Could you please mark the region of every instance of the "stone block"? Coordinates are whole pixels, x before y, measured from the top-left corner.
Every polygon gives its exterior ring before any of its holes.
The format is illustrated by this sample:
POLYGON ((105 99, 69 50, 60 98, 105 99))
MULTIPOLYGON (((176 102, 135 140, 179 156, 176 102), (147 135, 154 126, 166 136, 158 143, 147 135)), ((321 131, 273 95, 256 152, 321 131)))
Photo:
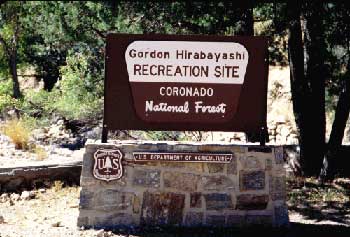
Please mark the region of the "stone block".
POLYGON ((202 163, 186 163, 185 167, 184 168, 185 170, 193 172, 197 172, 201 173, 204 172, 204 164, 202 163))
POLYGON ((240 227, 244 225, 245 220, 245 216, 243 215, 228 215, 226 221, 226 225, 229 227, 240 227))
POLYGON ((265 171, 260 170, 258 171, 242 171, 241 170, 239 179, 240 183, 240 189, 241 191, 254 190, 261 190, 265 189, 265 171))
POLYGON ((262 163, 260 158, 253 156, 247 156, 245 157, 240 157, 240 162, 244 170, 245 169, 262 169, 262 163))
POLYGON ((132 203, 133 194, 131 193, 125 192, 121 192, 117 190, 110 190, 109 189, 99 192, 96 193, 93 199, 93 209, 98 210, 108 211, 111 210, 126 210, 132 203))
POLYGON ((274 207, 274 214, 275 220, 274 222, 275 226, 281 227, 285 227, 289 225, 289 222, 288 209, 287 205, 279 205, 274 207))
POLYGON ((270 178, 270 192, 272 200, 285 200, 286 198, 286 179, 284 176, 280 177, 276 177, 272 176, 270 178))
POLYGON ((150 170, 144 169, 142 170, 138 169, 134 169, 133 178, 133 185, 137 186, 148 187, 159 188, 160 186, 160 171, 156 170, 150 170))
POLYGON ((94 218, 94 222, 93 226, 94 228, 103 229, 114 229, 117 227, 129 227, 130 229, 130 226, 135 225, 135 222, 130 214, 124 213, 118 213, 114 214, 107 214, 104 216, 99 216, 94 218))
POLYGON ((222 173, 224 170, 224 164, 212 164, 208 163, 207 165, 208 167, 209 173, 222 173))
POLYGON ((203 163, 191 163, 173 162, 161 162, 161 166, 169 168, 175 168, 180 169, 183 171, 197 172, 201 173, 204 172, 204 167, 203 163))
POLYGON ((246 225, 251 226, 263 226, 267 227, 272 225, 272 216, 270 215, 247 215, 246 220, 246 225))
POLYGON ((231 200, 231 195, 224 193, 212 193, 210 194, 206 194, 204 195, 206 204, 206 209, 209 210, 218 210, 229 209, 233 209, 232 198, 231 200))
POLYGON ((94 192, 89 191, 85 189, 82 189, 80 193, 80 199, 79 208, 82 209, 92 209, 94 208, 93 203, 94 205, 93 200, 94 192))
POLYGON ((201 226, 203 223, 203 213, 199 212, 190 212, 186 214, 185 219, 184 225, 188 227, 194 227, 201 226))
POLYGON ((183 168, 185 167, 185 163, 179 162, 160 162, 160 163, 162 167, 173 168, 183 168))
POLYGON ((229 178, 226 176, 220 175, 222 176, 207 176, 202 178, 203 182, 203 189, 207 191, 216 190, 228 190, 226 189, 234 190, 235 188, 234 182, 229 178))
POLYGON ((160 225, 181 225, 182 223, 183 212, 185 200, 185 194, 179 194, 167 192, 157 193, 145 192, 143 195, 143 199, 141 215, 141 225, 155 226, 160 225))
POLYGON ((240 210, 262 210, 266 209, 269 200, 269 196, 267 195, 262 195, 246 194, 242 194, 237 196, 237 203, 236 208, 240 210))
POLYGON ((171 188, 180 190, 185 191, 196 191, 197 189, 200 178, 198 175, 184 173, 174 172, 164 172, 163 176, 164 186, 166 188, 171 188))
POLYGON ((207 215, 206 220, 206 225, 214 227, 222 227, 226 225, 225 220, 226 217, 223 215, 207 215))
POLYGON ((196 193, 191 193, 190 196, 190 208, 201 208, 202 206, 202 194, 198 192, 194 192, 196 193))
POLYGON ((233 157, 230 163, 228 164, 227 165, 227 174, 232 175, 237 175, 237 160, 236 156, 233 156, 233 157))
POLYGON ((84 226, 88 226, 89 224, 89 218, 87 217, 81 217, 79 216, 77 221, 77 225, 80 227, 84 226))
POLYGON ((235 153, 243 154, 247 152, 247 147, 243 146, 233 146, 231 150, 235 153))
POLYGON ((271 171, 273 167, 272 160, 270 159, 266 159, 265 162, 265 170, 267 171, 271 171))
POLYGON ((278 164, 283 164, 284 162, 284 150, 282 146, 280 147, 275 147, 274 150, 275 163, 278 164))
POLYGON ((136 195, 133 196, 132 205, 133 213, 139 213, 141 209, 141 202, 140 198, 136 195))

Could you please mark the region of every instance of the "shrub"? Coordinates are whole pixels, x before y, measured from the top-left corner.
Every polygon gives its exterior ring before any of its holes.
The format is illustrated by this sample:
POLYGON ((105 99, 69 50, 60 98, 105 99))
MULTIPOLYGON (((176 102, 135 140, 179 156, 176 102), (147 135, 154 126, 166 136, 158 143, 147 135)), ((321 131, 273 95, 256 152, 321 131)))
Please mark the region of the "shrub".
POLYGON ((19 101, 13 98, 12 97, 12 81, 10 80, 3 80, 5 81, 0 81, 0 113, 1 113, 6 110, 6 109, 15 107, 18 105, 19 101))
POLYGON ((103 93, 103 80, 97 80, 90 72, 88 61, 90 55, 85 55, 76 53, 66 58, 67 65, 62 67, 60 71, 62 76, 62 78, 56 85, 51 93, 55 96, 53 100, 51 100, 51 106, 50 108, 62 116, 68 119, 83 119, 96 117, 102 113, 102 102, 101 98, 103 93))
POLYGON ((13 98, 9 95, 5 94, 0 94, 0 113, 3 113, 6 109, 10 108, 15 107, 16 103, 17 105, 17 100, 13 98))
POLYGON ((9 137, 14 144, 16 149, 22 149, 26 150, 29 149, 30 130, 30 125, 23 119, 14 119, 6 122, 1 129, 5 135, 9 137))

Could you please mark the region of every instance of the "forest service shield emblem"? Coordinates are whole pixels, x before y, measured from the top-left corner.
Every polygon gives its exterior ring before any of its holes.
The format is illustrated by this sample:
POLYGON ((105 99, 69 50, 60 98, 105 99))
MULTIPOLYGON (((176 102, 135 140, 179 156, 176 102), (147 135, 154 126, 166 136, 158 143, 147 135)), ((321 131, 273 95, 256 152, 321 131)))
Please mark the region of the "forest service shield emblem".
POLYGON ((123 173, 122 165, 121 161, 123 157, 123 156, 122 152, 118 149, 98 149, 94 154, 94 162, 93 175, 96 179, 108 181, 120 179, 122 177, 123 173))

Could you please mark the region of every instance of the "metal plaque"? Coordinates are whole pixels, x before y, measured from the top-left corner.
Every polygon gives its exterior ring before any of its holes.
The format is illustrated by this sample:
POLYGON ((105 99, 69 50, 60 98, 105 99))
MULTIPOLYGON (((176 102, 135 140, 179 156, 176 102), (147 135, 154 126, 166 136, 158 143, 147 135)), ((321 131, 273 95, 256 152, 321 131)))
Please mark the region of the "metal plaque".
POLYGON ((207 130, 230 131, 260 132, 261 128, 266 127, 267 83, 268 68, 267 39, 262 37, 237 37, 190 35, 142 35, 110 34, 107 38, 105 97, 105 124, 109 130, 131 129, 152 130, 207 130))
POLYGON ((123 156, 122 152, 118 149, 98 149, 94 154, 94 161, 93 176, 97 179, 108 181, 120 179, 122 177, 123 173, 123 169, 121 159, 122 161, 123 156))
POLYGON ((215 163, 230 163, 233 157, 233 153, 179 153, 173 152, 169 153, 165 152, 135 152, 133 153, 134 161, 137 162, 153 161, 172 162, 194 162, 215 163))

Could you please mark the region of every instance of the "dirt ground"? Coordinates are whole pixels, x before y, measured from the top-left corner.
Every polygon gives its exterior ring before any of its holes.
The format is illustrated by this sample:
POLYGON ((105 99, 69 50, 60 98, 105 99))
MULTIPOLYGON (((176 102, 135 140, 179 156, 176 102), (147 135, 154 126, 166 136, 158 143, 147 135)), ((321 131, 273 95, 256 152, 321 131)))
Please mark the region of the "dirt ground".
POLYGON ((321 186, 311 180, 307 181, 298 181, 288 182, 288 203, 290 211, 291 228, 282 230, 268 229, 222 230, 204 229, 188 230, 180 232, 177 231, 159 230, 146 233, 122 234, 118 230, 114 233, 101 230, 85 230, 79 229, 76 225, 78 214, 79 192, 80 187, 62 187, 62 183, 56 182, 51 188, 38 190, 34 191, 36 196, 28 200, 18 200, 12 201, 9 197, 6 201, 0 202, 0 237, 6 237, 21 236, 25 237, 38 236, 50 237, 79 236, 87 237, 94 236, 102 237, 115 236, 153 236, 157 237, 164 236, 170 237, 185 236, 254 236, 263 234, 270 236, 303 237, 311 235, 333 237, 350 236, 350 205, 349 198, 350 182, 346 180, 341 182, 321 186))

